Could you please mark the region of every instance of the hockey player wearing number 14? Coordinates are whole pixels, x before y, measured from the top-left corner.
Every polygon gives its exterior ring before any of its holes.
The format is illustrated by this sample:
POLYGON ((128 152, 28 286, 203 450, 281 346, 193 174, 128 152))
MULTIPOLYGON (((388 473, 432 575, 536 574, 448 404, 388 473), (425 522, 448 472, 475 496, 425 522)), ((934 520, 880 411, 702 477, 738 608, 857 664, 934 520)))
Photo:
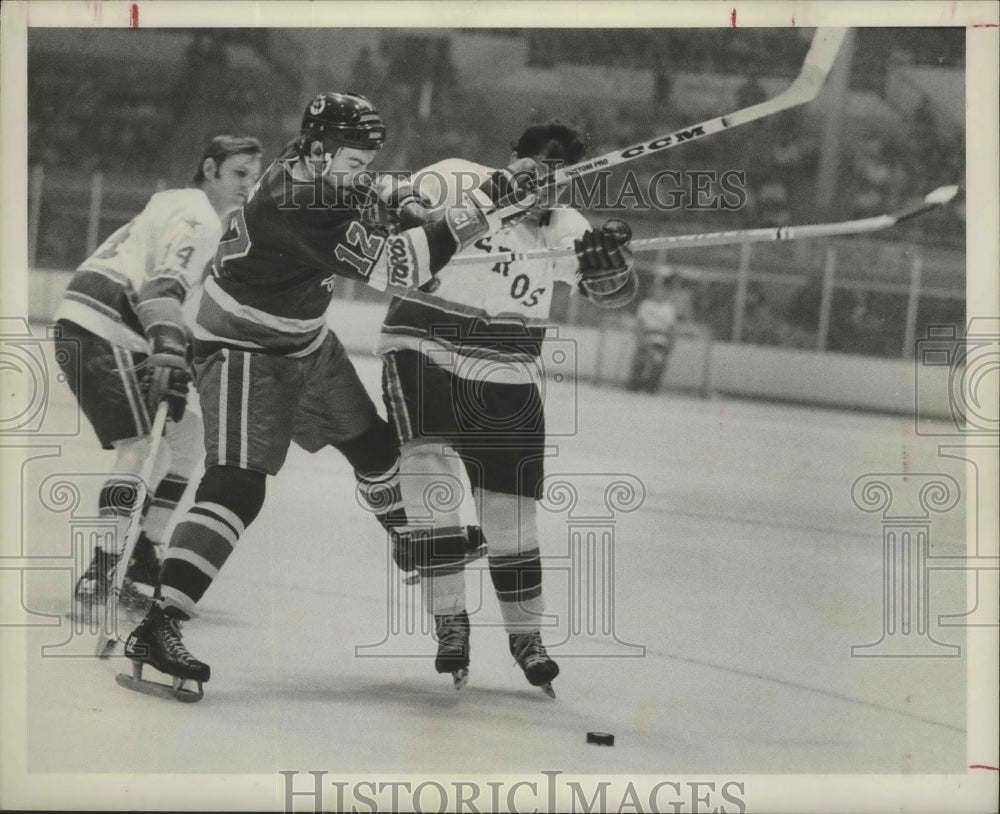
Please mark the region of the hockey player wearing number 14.
MULTIPOLYGON (((57 359, 76 398, 103 448, 117 451, 116 476, 108 479, 99 493, 99 514, 117 520, 119 545, 126 538, 138 495, 133 483, 148 453, 152 418, 161 399, 170 401, 170 417, 148 489, 153 498, 142 507, 141 532, 128 567, 125 587, 134 601, 143 601, 130 589, 144 584, 152 595, 159 566, 158 554, 169 520, 203 452, 200 416, 185 408, 188 381, 188 333, 182 309, 190 291, 201 285, 206 265, 216 251, 226 217, 243 203, 260 173, 262 146, 256 138, 221 135, 211 141, 199 161, 192 188, 164 190, 153 195, 141 213, 112 234, 79 266, 55 315, 62 336, 57 342, 57 359)), ((120 553, 98 547, 86 572, 79 578, 74 593, 87 613, 105 600, 120 553)))
POLYGON ((332 445, 353 466, 361 494, 385 528, 405 522, 398 494, 398 446, 388 425, 378 414, 345 351, 325 320, 337 278, 360 279, 376 288, 420 286, 430 281, 455 252, 502 228, 495 201, 517 191, 503 174, 468 192, 438 221, 390 235, 372 224, 365 211, 372 205, 358 189, 387 134, 380 115, 368 98, 352 93, 321 93, 305 109, 300 135, 264 174, 244 205, 231 218, 205 285, 193 332, 194 365, 205 425, 206 469, 191 508, 174 530, 160 574, 160 596, 141 624, 128 638, 124 652, 134 662, 134 677, 119 676, 119 682, 133 689, 190 701, 201 697, 201 684, 210 678, 209 665, 191 656, 180 636, 180 623, 193 615, 196 606, 263 505, 267 477, 279 474, 292 441, 311 453, 332 445), (146 664, 175 678, 173 690, 141 679, 146 664), (197 693, 182 686, 185 680, 197 683, 197 693))
MULTIPOLYGON (((456 688, 465 685, 469 666, 470 622, 466 606, 464 565, 472 555, 461 532, 458 507, 430 512, 423 499, 442 485, 462 483, 462 465, 471 483, 510 651, 530 683, 554 695, 550 683, 560 670, 541 642, 540 621, 544 611, 541 562, 536 517, 546 451, 544 409, 538 379, 543 374, 541 354, 555 282, 567 284, 597 305, 612 308, 628 304, 637 290, 625 223, 594 229, 580 213, 569 207, 537 205, 505 233, 475 241, 461 256, 463 262, 481 254, 484 263, 446 266, 429 285, 395 296, 384 320, 379 351, 384 354, 383 384, 388 413, 401 443, 402 496, 408 519, 429 518, 430 530, 417 523, 396 530, 394 557, 401 570, 418 572, 425 609, 434 617, 438 647, 435 666, 439 673, 452 673, 456 688), (575 256, 490 263, 489 256, 498 252, 575 248, 575 256)), ((514 159, 529 157, 551 171, 561 164, 577 164, 585 149, 575 130, 552 122, 527 128, 514 147, 514 159)), ((415 174, 416 191, 425 202, 447 202, 467 177, 488 178, 490 168, 451 158, 415 174)))

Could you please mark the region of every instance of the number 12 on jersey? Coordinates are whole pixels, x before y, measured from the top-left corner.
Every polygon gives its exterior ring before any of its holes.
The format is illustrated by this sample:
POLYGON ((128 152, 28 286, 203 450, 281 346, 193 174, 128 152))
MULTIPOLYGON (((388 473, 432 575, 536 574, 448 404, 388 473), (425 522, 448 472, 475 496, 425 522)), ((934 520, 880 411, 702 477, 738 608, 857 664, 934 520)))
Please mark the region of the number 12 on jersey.
POLYGON ((334 251, 334 255, 338 260, 351 266, 362 278, 367 280, 371 273, 372 268, 380 255, 385 239, 376 235, 369 234, 362 224, 355 220, 350 223, 346 232, 347 243, 359 250, 357 252, 343 243, 338 244, 334 251))

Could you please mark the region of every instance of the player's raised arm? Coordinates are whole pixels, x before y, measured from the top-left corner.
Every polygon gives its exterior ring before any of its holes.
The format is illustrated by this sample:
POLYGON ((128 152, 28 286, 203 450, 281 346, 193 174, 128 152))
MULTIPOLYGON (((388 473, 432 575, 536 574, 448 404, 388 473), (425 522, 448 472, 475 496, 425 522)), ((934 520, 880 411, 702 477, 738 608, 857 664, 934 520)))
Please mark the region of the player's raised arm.
POLYGON ((510 225, 512 219, 500 220, 499 209, 516 201, 524 213, 531 209, 537 198, 533 190, 538 186, 534 160, 521 158, 494 172, 481 184, 458 191, 458 204, 445 209, 441 219, 431 220, 422 200, 408 183, 381 193, 390 213, 401 224, 416 224, 386 238, 385 247, 368 280, 370 285, 383 290, 388 285, 409 288, 422 286, 450 261, 453 255, 472 245, 475 241, 510 225))

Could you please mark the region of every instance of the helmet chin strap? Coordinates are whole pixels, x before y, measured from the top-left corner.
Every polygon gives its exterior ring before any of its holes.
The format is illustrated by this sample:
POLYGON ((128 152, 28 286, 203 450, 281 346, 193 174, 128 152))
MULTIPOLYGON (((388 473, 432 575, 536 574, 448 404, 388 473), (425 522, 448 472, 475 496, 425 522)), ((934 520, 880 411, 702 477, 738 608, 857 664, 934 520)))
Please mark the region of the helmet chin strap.
MULTIPOLYGON (((309 155, 304 157, 314 177, 323 177, 329 174, 332 168, 335 159, 337 155, 343 147, 338 147, 334 152, 324 151, 322 155, 323 161, 322 167, 317 173, 316 166, 319 157, 313 156, 310 150, 309 155)), ((317 138, 311 140, 311 144, 321 140, 317 138)))
POLYGON ((336 156, 342 148, 338 147, 336 151, 332 153, 328 152, 324 152, 324 162, 321 175, 325 176, 329 174, 332 168, 336 156))

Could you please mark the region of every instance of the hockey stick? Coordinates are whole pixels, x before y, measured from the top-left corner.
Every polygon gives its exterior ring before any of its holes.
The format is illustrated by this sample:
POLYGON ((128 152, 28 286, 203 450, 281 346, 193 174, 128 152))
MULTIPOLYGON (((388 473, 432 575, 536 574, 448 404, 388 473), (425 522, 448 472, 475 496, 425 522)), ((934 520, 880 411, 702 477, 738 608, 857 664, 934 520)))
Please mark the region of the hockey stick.
MULTIPOLYGON (((538 184, 537 191, 541 193, 549 188, 563 186, 574 178, 619 165, 651 153, 660 151, 763 118, 808 102, 814 99, 823 85, 847 32, 846 28, 817 29, 798 76, 782 93, 768 100, 707 121, 623 148, 574 165, 557 169, 538 184)), ((499 217, 505 219, 524 210, 524 203, 513 203, 500 209, 499 217)))
POLYGON ((150 447, 138 476, 137 495, 133 505, 128 528, 124 543, 119 550, 120 555, 115 567, 115 578, 114 585, 108 593, 105 603, 107 636, 99 639, 96 654, 100 658, 106 658, 110 656, 117 642, 121 640, 117 630, 118 608, 125 582, 128 565, 141 531, 141 516, 149 491, 149 485, 154 470, 167 419, 168 407, 167 400, 159 402, 150 433, 150 447))
MULTIPOLYGON (((632 241, 628 245, 633 253, 643 251, 713 246, 736 245, 744 243, 769 242, 862 233, 885 229, 919 216, 950 202, 960 189, 957 185, 941 186, 927 194, 920 203, 899 212, 855 220, 820 224, 763 228, 672 236, 664 236, 632 241)), ((453 258, 448 265, 464 265, 555 258, 575 255, 575 248, 535 249, 519 252, 511 251, 471 255, 460 255, 453 258)))

